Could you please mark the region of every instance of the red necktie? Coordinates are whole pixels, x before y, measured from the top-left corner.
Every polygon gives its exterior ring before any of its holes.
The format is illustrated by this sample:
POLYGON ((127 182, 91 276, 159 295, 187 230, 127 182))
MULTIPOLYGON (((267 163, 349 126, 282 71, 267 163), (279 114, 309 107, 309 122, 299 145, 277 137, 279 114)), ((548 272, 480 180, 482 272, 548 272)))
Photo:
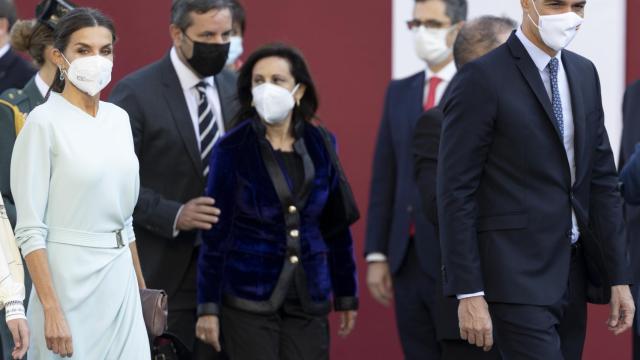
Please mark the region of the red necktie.
POLYGON ((442 83, 443 79, 439 78, 439 77, 434 76, 429 79, 428 90, 428 95, 424 104, 424 110, 428 110, 432 108, 436 105, 436 95, 438 86, 442 83))

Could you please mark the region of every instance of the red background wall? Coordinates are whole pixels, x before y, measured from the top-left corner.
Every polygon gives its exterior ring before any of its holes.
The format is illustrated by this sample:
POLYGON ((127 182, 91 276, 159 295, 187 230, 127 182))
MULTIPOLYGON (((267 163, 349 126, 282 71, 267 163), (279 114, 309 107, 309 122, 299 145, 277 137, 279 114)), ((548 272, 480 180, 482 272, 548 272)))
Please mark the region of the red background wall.
MULTIPOLYGON (((297 0, 243 0, 248 13, 248 28, 244 48, 249 51, 266 42, 284 41, 300 48, 307 57, 321 97, 320 117, 338 136, 342 159, 365 219, 373 147, 379 121, 385 87, 391 75, 391 1, 297 0)), ((168 31, 171 0, 123 1, 75 0, 79 5, 95 7, 103 10, 114 19, 118 32, 114 73, 114 83, 126 74, 163 56, 171 46, 168 31)), ((362 304, 355 333, 345 340, 333 336, 332 359, 402 359, 392 311, 373 303, 364 285, 365 265, 361 255, 364 239, 364 221, 360 221, 354 228, 359 263, 362 304)), ((605 322, 607 315, 605 307, 590 307, 589 329, 584 359, 630 359, 629 334, 616 339, 606 331, 605 322)), ((629 53, 629 79, 640 77, 640 55, 637 50, 629 53)), ((17 0, 20 16, 32 17, 36 0, 17 0)), ((629 18, 636 21, 640 15, 640 0, 630 0, 629 18)), ((630 44, 637 44, 640 39, 640 27, 635 26, 629 39, 630 44)))

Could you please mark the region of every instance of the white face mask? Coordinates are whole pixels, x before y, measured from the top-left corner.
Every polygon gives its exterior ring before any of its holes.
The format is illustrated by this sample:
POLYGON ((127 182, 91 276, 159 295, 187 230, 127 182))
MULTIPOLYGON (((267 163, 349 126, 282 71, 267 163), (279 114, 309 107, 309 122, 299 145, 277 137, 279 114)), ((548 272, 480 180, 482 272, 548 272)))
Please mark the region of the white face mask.
POLYGON ((417 55, 430 66, 434 66, 440 64, 448 58, 452 54, 452 49, 447 44, 447 38, 452 28, 442 29, 428 29, 423 26, 413 29, 414 37, 414 44, 417 55))
POLYGON ((270 83, 265 83, 253 88, 252 91, 254 106, 263 120, 269 124, 273 125, 282 123, 293 109, 295 104, 295 100, 293 95, 297 90, 299 86, 297 84, 291 92, 284 88, 270 83))
POLYGON ((69 64, 69 68, 63 72, 69 81, 79 89, 93 97, 107 86, 111 80, 111 75, 113 62, 107 58, 99 55, 76 58, 71 64, 63 55, 64 60, 69 64))
POLYGON ((536 24, 528 13, 528 16, 531 22, 538 27, 542 41, 549 47, 556 51, 560 51, 568 46, 575 37, 580 26, 583 22, 585 20, 574 12, 570 12, 554 15, 540 15, 535 4, 535 0, 531 0, 539 19, 539 24, 536 24))
POLYGON ((243 54, 244 49, 243 48, 243 41, 242 37, 238 36, 232 36, 230 39, 230 46, 227 60, 226 65, 230 65, 235 63, 239 57, 243 54))

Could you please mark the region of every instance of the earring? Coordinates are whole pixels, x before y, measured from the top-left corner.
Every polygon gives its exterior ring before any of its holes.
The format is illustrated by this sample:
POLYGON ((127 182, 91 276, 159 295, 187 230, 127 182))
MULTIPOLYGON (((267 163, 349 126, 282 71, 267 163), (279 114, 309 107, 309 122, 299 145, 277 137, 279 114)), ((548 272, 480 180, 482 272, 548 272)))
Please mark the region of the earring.
POLYGON ((59 69, 59 73, 60 71, 59 80, 62 81, 64 80, 63 70, 60 66, 59 69))
POLYGON ((300 104, 300 99, 297 99, 296 102, 296 103, 299 108, 300 104))

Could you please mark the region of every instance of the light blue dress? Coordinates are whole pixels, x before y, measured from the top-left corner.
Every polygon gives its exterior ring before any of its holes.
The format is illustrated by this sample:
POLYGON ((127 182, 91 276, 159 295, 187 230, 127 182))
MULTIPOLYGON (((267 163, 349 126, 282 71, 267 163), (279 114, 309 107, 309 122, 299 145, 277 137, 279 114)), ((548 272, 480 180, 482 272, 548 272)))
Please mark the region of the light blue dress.
MULTIPOLYGON (((138 198, 139 186, 138 163, 134 150, 128 114, 113 104, 100 102, 97 116, 93 117, 71 104, 59 94, 52 93, 49 100, 32 111, 15 144, 11 168, 11 185, 17 209, 16 240, 24 256, 38 249, 46 249, 54 287, 71 332, 74 352, 72 359, 109 360, 150 360, 150 348, 144 323, 137 281, 128 244, 135 240, 132 224, 132 213, 138 198)), ((44 316, 41 303, 35 290, 31 292, 27 314, 31 332, 31 345, 28 355, 29 360, 60 359, 46 347, 44 316)))

